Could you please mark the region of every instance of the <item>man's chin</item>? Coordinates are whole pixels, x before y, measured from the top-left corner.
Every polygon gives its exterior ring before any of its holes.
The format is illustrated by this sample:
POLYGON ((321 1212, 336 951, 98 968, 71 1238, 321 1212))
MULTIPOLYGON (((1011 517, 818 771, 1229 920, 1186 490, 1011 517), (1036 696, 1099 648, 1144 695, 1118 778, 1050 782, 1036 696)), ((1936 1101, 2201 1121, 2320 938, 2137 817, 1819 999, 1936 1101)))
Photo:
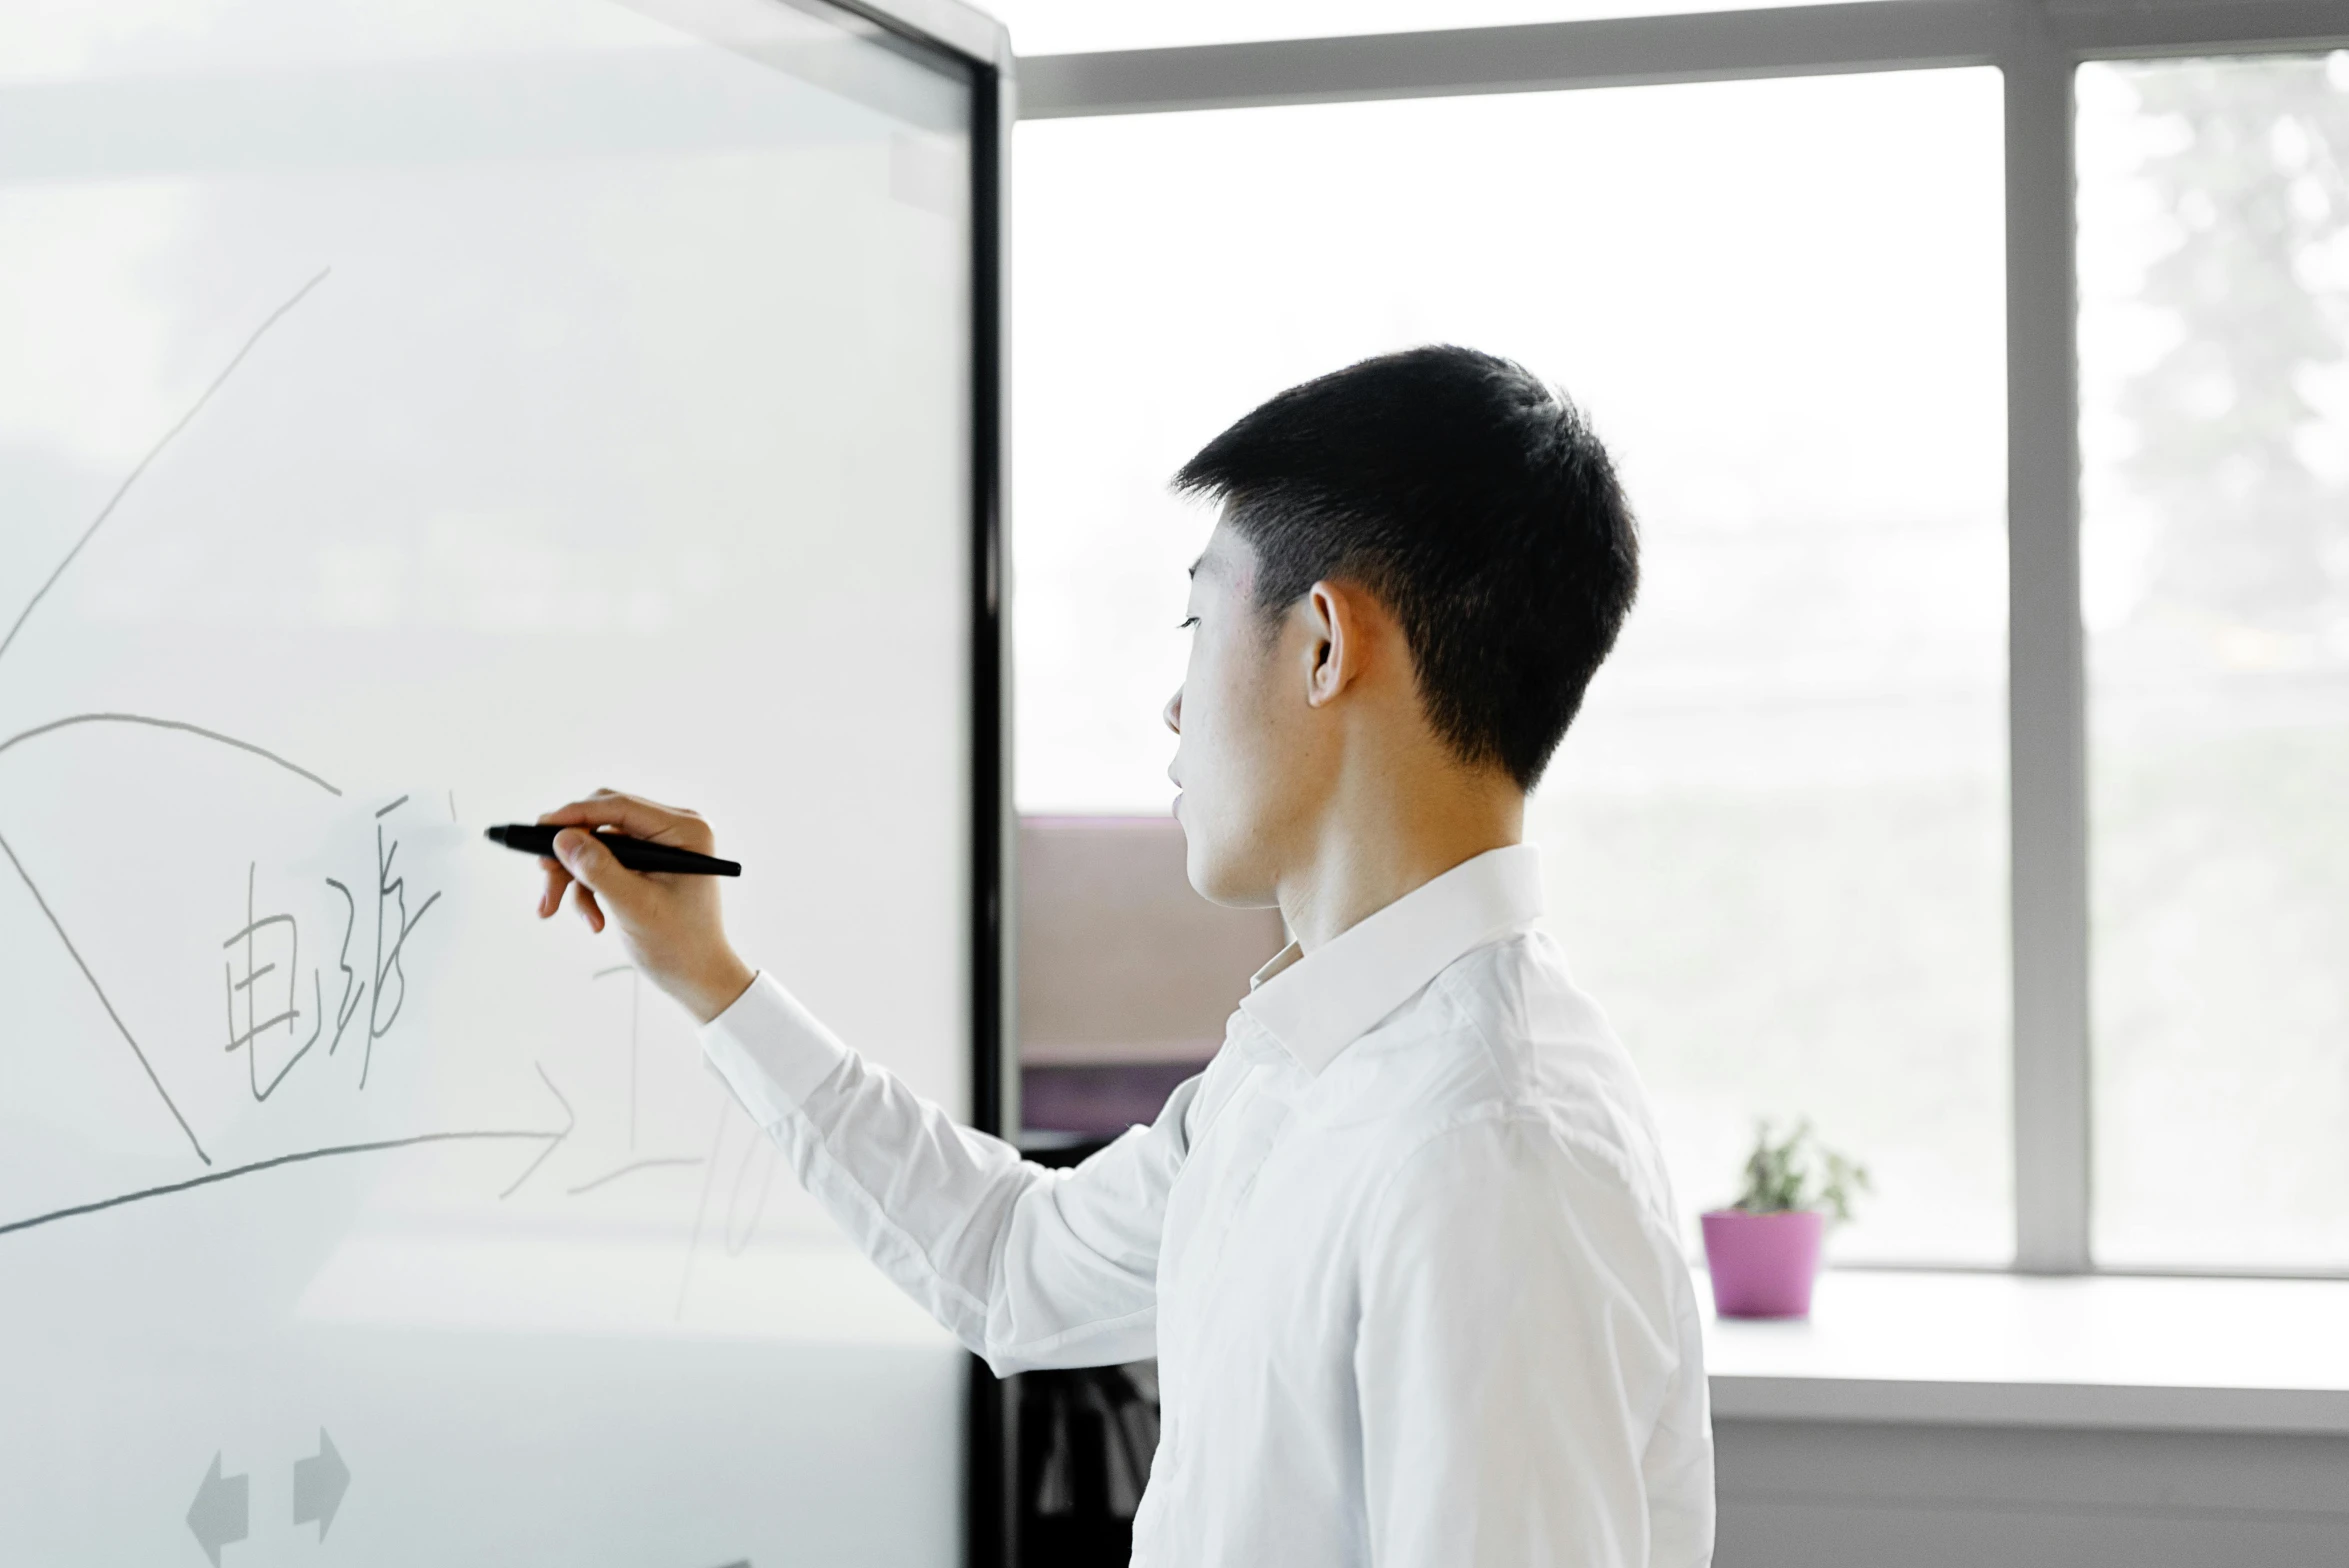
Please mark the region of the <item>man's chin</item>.
POLYGON ((1268 901, 1255 890, 1252 879, 1236 873, 1236 868, 1224 864, 1193 834, 1187 832, 1186 877, 1197 894, 1211 903, 1230 908, 1259 907, 1268 901))

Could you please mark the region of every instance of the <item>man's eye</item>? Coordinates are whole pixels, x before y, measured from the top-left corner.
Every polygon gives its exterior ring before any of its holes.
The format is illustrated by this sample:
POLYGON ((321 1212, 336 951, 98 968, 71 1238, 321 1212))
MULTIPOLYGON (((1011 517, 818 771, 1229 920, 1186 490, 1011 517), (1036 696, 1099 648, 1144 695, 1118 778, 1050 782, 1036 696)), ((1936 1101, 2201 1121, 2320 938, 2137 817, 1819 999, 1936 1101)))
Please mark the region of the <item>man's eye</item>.
POLYGON ((1200 618, 1193 614, 1178 623, 1178 629, 1183 630, 1191 629, 1200 623, 1200 618))

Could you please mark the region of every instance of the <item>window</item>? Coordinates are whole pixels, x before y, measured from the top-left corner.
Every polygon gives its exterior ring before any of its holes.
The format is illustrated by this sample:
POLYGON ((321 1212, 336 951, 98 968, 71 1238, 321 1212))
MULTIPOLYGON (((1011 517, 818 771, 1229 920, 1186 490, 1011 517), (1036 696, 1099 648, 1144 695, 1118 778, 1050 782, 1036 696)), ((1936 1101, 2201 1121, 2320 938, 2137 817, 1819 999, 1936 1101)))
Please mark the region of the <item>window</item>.
POLYGON ((2078 80, 2084 573, 2090 680, 2096 1257, 2107 1265, 2349 1267, 2349 54, 2084 66, 2078 80))
POLYGON ((1165 476, 1225 424, 1280 387, 1387 348, 1450 339, 1514 355, 1576 396, 1617 454, 1646 531, 1643 602, 1534 805, 1555 927, 1580 982, 1607 1007, 1654 1089, 1680 1196, 1690 1211, 1728 1199, 1755 1116, 1804 1114, 1874 1169, 1880 1191, 1838 1243, 1841 1256, 2003 1262, 2011 1255, 2005 892, 2003 330, 1999 81, 1992 70, 1969 70, 1032 122, 1015 139, 1018 782, 1023 811, 1163 813, 1171 794, 1159 707, 1181 676, 1183 573, 1211 519, 1165 495, 1165 476))

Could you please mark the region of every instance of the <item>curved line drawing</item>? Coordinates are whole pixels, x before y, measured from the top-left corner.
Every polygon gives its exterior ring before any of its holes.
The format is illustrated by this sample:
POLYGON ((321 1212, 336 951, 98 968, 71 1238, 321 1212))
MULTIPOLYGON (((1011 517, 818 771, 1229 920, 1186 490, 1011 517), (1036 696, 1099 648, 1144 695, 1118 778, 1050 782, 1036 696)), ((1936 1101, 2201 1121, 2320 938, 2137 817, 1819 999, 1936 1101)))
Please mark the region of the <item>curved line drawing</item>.
POLYGON ((339 798, 344 792, 326 779, 282 756, 256 744, 185 721, 125 712, 92 712, 63 717, 27 729, 0 740, 0 754, 43 735, 75 726, 102 723, 132 725, 188 733, 259 757, 314 784, 339 798))
POLYGON ((41 587, 36 590, 4 637, 0 637, 0 660, 4 658, 30 616, 155 460, 187 426, 236 371, 260 340, 331 273, 331 266, 321 270, 263 320, 215 378, 130 471, 41 587))
MULTIPOLYGON (((131 1049, 143 1071, 200 1160, 208 1167, 213 1162, 162 1082, 140 1044, 113 1005, 100 982, 73 943, 68 933, 4 835, 0 835, 0 854, 4 854, 65 947, 117 1029, 131 1049)), ((0 1227, 1 1234, 9 1227, 0 1227)))
MULTIPOLYGON (((41 585, 35 590, 0 641, 0 659, 4 659, 31 616, 151 466, 240 367, 264 336, 331 274, 331 266, 320 270, 259 323, 201 393, 135 464, 41 585)), ((56 933, 201 1162, 210 1167, 212 1160, 164 1085, 145 1052, 13 848, 0 837, 0 847, 56 933)), ((261 747, 184 721, 120 713, 71 715, 22 731, 0 742, 0 753, 44 734, 85 723, 126 723, 189 733, 257 755, 339 796, 342 792, 323 778, 261 747)), ((22 1226, 0 1226, 2 1233, 22 1226)))
POLYGON ((598 1189, 624 1176, 647 1169, 663 1167, 697 1167, 705 1163, 701 1157, 654 1157, 634 1161, 580 1185, 566 1189, 568 1195, 576 1196, 598 1189))

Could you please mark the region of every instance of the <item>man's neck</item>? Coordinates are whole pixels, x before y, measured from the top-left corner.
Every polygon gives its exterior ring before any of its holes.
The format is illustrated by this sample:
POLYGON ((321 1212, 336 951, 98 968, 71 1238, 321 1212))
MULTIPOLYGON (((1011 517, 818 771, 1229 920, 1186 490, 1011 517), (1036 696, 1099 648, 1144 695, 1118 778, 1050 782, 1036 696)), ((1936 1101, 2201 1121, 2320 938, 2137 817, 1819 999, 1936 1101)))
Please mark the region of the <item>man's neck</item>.
POLYGON ((1522 842, 1524 795, 1508 785, 1479 780, 1475 788, 1444 790, 1433 798, 1408 793, 1329 813, 1310 851, 1278 887, 1278 900, 1283 916, 1303 951, 1310 952, 1357 923, 1451 869, 1490 850, 1522 842))

